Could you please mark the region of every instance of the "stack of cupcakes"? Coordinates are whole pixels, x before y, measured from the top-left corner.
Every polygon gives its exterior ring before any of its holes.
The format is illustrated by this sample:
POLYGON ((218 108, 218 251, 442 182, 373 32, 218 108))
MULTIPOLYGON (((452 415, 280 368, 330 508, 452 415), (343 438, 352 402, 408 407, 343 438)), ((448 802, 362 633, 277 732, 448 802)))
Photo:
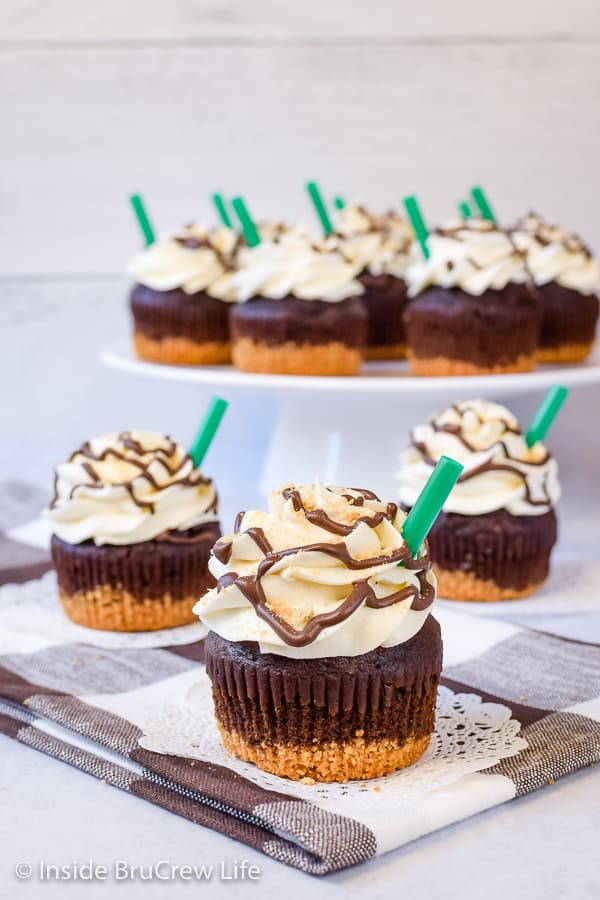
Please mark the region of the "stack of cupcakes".
POLYGON ((343 208, 338 214, 335 227, 335 240, 342 254, 357 265, 359 272, 358 279, 364 288, 362 299, 367 311, 368 323, 366 358, 373 360, 403 359, 406 355, 406 340, 403 315, 407 302, 406 268, 414 261, 416 253, 413 230, 409 223, 396 212, 391 211, 383 215, 375 215, 361 205, 354 204, 343 208))
POLYGON ((193 622, 193 602, 214 582, 207 567, 211 547, 220 534, 217 510, 217 494, 211 480, 203 475, 183 447, 165 435, 131 431, 94 438, 84 444, 56 468, 55 493, 48 513, 53 525, 52 552, 63 608, 72 621, 92 628, 120 631, 155 630, 193 622))
POLYGON ((394 211, 377 216, 358 203, 341 208, 332 223, 316 185, 308 185, 325 234, 319 238, 301 226, 291 228, 276 219, 254 225, 241 198, 232 201, 243 230, 238 235, 222 207, 225 224, 215 230, 195 223, 156 242, 150 228, 147 247, 135 256, 128 269, 133 282, 130 297, 136 353, 143 359, 174 364, 209 365, 233 362, 241 371, 278 374, 351 375, 358 372, 364 359, 409 359, 414 375, 446 376, 529 372, 538 363, 574 362, 586 358, 593 346, 599 306, 600 267, 578 235, 568 234, 531 213, 509 229, 498 227, 484 198, 481 217, 471 215, 465 204, 464 217, 427 233, 414 197, 405 200, 411 223, 394 211))
POLYGON ((370 491, 316 485, 288 485, 270 496, 268 512, 250 511, 238 515, 233 533, 216 542, 209 566, 218 584, 201 598, 194 609, 210 630, 206 643, 206 669, 212 681, 216 718, 226 749, 272 773, 294 779, 309 778, 324 782, 377 777, 413 763, 427 748, 433 728, 442 651, 439 626, 430 614, 436 589, 426 546, 414 554, 401 534, 407 517, 394 503, 383 503, 370 491))
MULTIPOLYGON (((557 539, 557 521, 554 507, 560 495, 557 463, 540 441, 527 441, 516 418, 503 406, 482 399, 455 403, 412 430, 410 447, 402 454, 398 480, 400 502, 405 509, 411 508, 441 454, 451 455, 464 465, 464 470, 430 533, 429 544, 440 595, 448 599, 472 601, 497 601, 525 597, 539 588, 548 576, 551 551, 557 539)), ((562 388, 562 394, 556 398, 561 402, 566 394, 562 388)))
POLYGON ((427 239, 427 257, 423 256, 406 270, 409 297, 413 298, 405 313, 409 360, 415 375, 448 376, 531 371, 535 365, 542 315, 541 302, 531 284, 524 256, 516 247, 509 233, 488 220, 474 218, 454 221, 432 232, 427 239))
POLYGON ((203 225, 191 224, 172 235, 162 237, 137 254, 129 264, 128 273, 133 282, 130 294, 130 304, 134 327, 134 343, 137 354, 144 360, 183 365, 201 365, 222 364, 230 361, 230 345, 228 319, 230 303, 236 299, 231 292, 226 296, 215 296, 213 289, 227 272, 235 268, 240 239, 234 230, 227 228, 212 230, 203 225))
POLYGON ((357 266, 344 258, 338 250, 320 245, 305 231, 297 229, 279 236, 276 240, 262 239, 253 246, 245 246, 239 253, 237 270, 222 278, 212 290, 224 300, 237 300, 229 315, 233 362, 243 372, 318 375, 353 375, 361 368, 367 333, 367 314, 359 298, 364 289, 357 279, 357 266))
POLYGON ((600 289, 600 267, 579 235, 567 233, 559 227, 545 223, 538 215, 531 213, 521 219, 511 231, 514 244, 525 254, 528 268, 542 302, 543 315, 537 357, 538 362, 545 363, 577 362, 587 358, 593 347, 599 307, 597 294, 600 289))

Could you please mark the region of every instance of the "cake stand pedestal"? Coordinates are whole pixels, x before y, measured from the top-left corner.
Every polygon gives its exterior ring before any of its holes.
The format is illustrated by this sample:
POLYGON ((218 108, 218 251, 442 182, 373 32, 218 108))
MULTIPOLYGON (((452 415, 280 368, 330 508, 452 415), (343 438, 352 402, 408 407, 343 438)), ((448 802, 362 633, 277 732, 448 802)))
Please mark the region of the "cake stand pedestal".
POLYGON ((385 496, 394 496, 394 474, 400 449, 406 445, 408 430, 414 425, 427 419, 432 412, 452 401, 481 397, 506 402, 523 421, 528 421, 548 387, 556 383, 572 387, 600 382, 600 358, 596 354, 583 364, 539 367, 533 373, 445 378, 411 377, 407 363, 366 363, 360 376, 340 377, 258 375, 241 372, 230 366, 206 367, 181 367, 144 362, 135 357, 132 350, 124 346, 103 353, 102 360, 105 364, 134 375, 195 384, 211 387, 226 397, 240 393, 269 395, 278 399, 278 415, 265 458, 260 483, 261 491, 265 493, 291 480, 299 482, 311 481, 317 476, 325 482, 362 487, 367 472, 368 487, 385 496))

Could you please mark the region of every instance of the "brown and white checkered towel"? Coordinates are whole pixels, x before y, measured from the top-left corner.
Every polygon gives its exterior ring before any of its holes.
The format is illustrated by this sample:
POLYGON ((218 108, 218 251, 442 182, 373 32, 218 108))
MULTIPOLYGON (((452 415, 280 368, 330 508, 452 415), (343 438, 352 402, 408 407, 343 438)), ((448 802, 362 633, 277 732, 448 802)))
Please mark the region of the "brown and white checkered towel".
MULTIPOLYGON (((291 866, 319 875, 357 864, 431 831, 538 788, 600 759, 600 647, 525 629, 512 624, 445 610, 438 614, 444 635, 445 657, 444 684, 454 692, 480 695, 485 702, 505 704, 520 723, 527 747, 481 771, 470 772, 405 804, 352 804, 324 802, 316 785, 314 802, 292 782, 277 782, 277 789, 267 787, 227 766, 201 760, 156 753, 140 747, 141 727, 133 712, 141 697, 159 707, 167 699, 176 702, 182 684, 206 677, 203 672, 203 643, 145 649, 106 649, 87 644, 38 643, 35 652, 26 652, 17 645, 0 655, 0 732, 197 823, 216 829, 291 866)), ((19 576, 38 575, 39 558, 29 573, 21 566, 19 576)))

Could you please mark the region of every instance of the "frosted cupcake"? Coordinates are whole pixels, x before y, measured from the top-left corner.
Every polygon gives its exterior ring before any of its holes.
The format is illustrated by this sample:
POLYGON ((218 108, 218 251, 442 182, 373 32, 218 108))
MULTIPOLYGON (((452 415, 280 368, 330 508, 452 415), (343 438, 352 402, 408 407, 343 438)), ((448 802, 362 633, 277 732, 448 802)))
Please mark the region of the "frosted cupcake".
POLYGON ((578 235, 567 233, 557 226, 547 224, 536 214, 532 213, 519 221, 512 232, 515 245, 526 254, 528 268, 542 298, 543 316, 537 358, 542 363, 572 362, 584 359, 593 349, 599 305, 597 294, 600 289, 600 266, 578 235))
POLYGON ((295 779, 307 777, 320 781, 343 781, 381 776, 416 761, 427 748, 434 725, 434 711, 442 654, 439 626, 430 614, 436 590, 426 548, 414 559, 400 532, 406 516, 394 503, 383 503, 370 491, 317 485, 288 486, 270 495, 268 511, 240 512, 233 532, 216 542, 209 566, 218 583, 196 604, 195 611, 210 630, 206 643, 206 667, 212 682, 216 717, 225 747, 233 754, 275 774, 295 779))
POLYGON ((231 309, 230 324, 233 363, 246 372, 319 375, 352 375, 358 371, 363 360, 367 330, 367 315, 360 297, 364 290, 357 278, 357 265, 348 262, 338 251, 314 243, 302 230, 282 234, 277 240, 264 240, 256 246, 243 248, 239 253, 238 270, 223 277, 212 289, 215 294, 227 300, 239 300, 231 309))
POLYGON ((407 287, 404 278, 405 270, 415 258, 412 226, 394 211, 378 217, 361 205, 351 205, 341 210, 337 218, 335 240, 342 254, 357 265, 360 272, 358 279, 365 289, 362 298, 368 313, 368 325, 366 359, 400 359, 406 356, 406 342, 403 315, 407 302, 407 287))
POLYGON ((427 241, 430 257, 413 263, 406 271, 409 297, 415 298, 404 313, 408 345, 407 354, 415 374, 437 376, 530 371, 534 367, 541 320, 541 302, 531 284, 523 253, 516 248, 509 234, 490 221, 471 219, 452 223, 431 233, 427 241))
POLYGON ((516 418, 503 406, 483 400, 458 402, 431 418, 428 424, 415 427, 411 434, 411 446, 403 453, 398 478, 400 503, 407 509, 412 506, 440 456, 448 454, 463 464, 465 468, 429 535, 429 545, 440 596, 457 600, 490 601, 514 599, 532 594, 548 577, 551 551, 557 539, 557 523, 554 507, 560 495, 557 464, 540 441, 529 448, 516 418))
POLYGON ((130 303, 134 327, 134 343, 137 355, 146 360, 175 364, 198 365, 222 364, 230 361, 230 345, 228 321, 230 303, 236 299, 233 291, 225 298, 212 296, 211 287, 227 272, 235 268, 235 261, 240 242, 236 232, 225 227, 210 231, 205 225, 191 224, 175 234, 163 237, 134 256, 128 268, 128 274, 134 283, 130 293, 130 303))
POLYGON ((192 608, 198 596, 215 583, 208 571, 210 549, 221 533, 217 517, 217 495, 212 481, 195 468, 192 460, 183 447, 167 436, 133 431, 102 436, 86 442, 56 469, 55 492, 48 513, 53 525, 52 552, 63 607, 70 620, 92 628, 121 631, 153 630, 194 622, 192 608))

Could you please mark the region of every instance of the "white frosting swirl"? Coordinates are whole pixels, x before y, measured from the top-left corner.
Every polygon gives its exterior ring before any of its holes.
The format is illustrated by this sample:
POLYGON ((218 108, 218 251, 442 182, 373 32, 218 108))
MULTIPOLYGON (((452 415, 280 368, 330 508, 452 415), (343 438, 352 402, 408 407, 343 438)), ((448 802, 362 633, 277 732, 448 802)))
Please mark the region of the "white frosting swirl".
POLYGON ((132 431, 93 438, 72 454, 69 461, 56 466, 55 497, 46 513, 52 520, 54 533, 69 544, 77 544, 92 538, 96 545, 106 544, 123 545, 148 541, 167 531, 184 531, 204 523, 217 521, 217 495, 212 481, 202 476, 185 449, 165 435, 132 431))
POLYGON ((414 297, 432 285, 448 288, 457 287, 474 296, 479 296, 490 289, 499 290, 511 282, 522 283, 530 280, 523 254, 515 246, 508 233, 500 229, 492 222, 480 219, 450 222, 442 228, 432 232, 426 240, 430 255, 426 261, 422 256, 406 270, 405 277, 409 287, 408 295, 414 297))
POLYGON ((540 515, 550 510, 560 497, 557 462, 539 441, 529 449, 516 419, 504 406, 483 400, 461 401, 433 416, 427 425, 419 425, 412 430, 412 446, 401 454, 401 467, 397 475, 401 504, 412 507, 431 473, 432 468, 442 455, 449 456, 464 464, 464 470, 443 508, 446 512, 464 515, 479 515, 502 509, 514 515, 540 515))
POLYGON ((377 602, 407 587, 422 598, 421 576, 433 600, 435 581, 427 559, 412 560, 410 568, 399 564, 399 559, 411 557, 400 532, 406 515, 393 504, 384 504, 368 492, 324 486, 318 483, 310 486, 288 486, 270 494, 268 512, 254 511, 239 514, 236 533, 223 537, 215 546, 208 568, 220 583, 200 599, 193 609, 209 628, 231 642, 258 641, 261 651, 299 658, 361 655, 381 646, 390 647, 408 640, 423 626, 432 604, 423 609, 412 609, 413 596, 407 596, 377 608, 377 602), (357 606, 338 622, 322 628, 310 641, 293 647, 267 619, 273 614, 284 629, 299 631, 314 625, 315 617, 334 613, 356 591, 363 595, 357 606), (261 617, 246 593, 256 596, 261 591, 268 617, 261 617), (325 544, 334 548, 329 553, 320 548, 325 544))
POLYGON ((376 215, 370 212, 362 205, 353 204, 340 211, 336 221, 335 234, 332 239, 335 245, 345 257, 358 265, 361 271, 367 271, 374 275, 389 274, 402 279, 408 265, 417 260, 417 251, 413 242, 414 234, 411 225, 396 212, 391 211, 383 215, 376 215))
POLYGON ((276 240, 263 240, 257 247, 241 249, 238 259, 238 271, 224 275, 211 289, 211 295, 224 299, 236 299, 242 302, 257 296, 278 299, 291 295, 300 299, 336 302, 361 294, 364 289, 356 279, 359 269, 357 265, 349 262, 338 252, 323 245, 319 246, 303 229, 297 229, 280 235, 276 240))
MULTIPOLYGON (((191 295, 204 291, 210 293, 212 285, 220 279, 226 272, 235 267, 235 258, 240 239, 235 231, 224 227, 211 231, 205 225, 193 223, 172 235, 163 235, 156 242, 135 255, 128 266, 128 275, 133 281, 158 291, 168 291, 178 288, 191 295)), ((235 294, 231 295, 222 300, 235 300, 235 294)))
POLYGON ((592 294, 600 291, 600 266, 578 235, 567 233, 557 226, 547 224, 536 213, 531 213, 519 221, 512 231, 513 239, 516 246, 526 254, 527 264, 533 279, 537 285, 555 282, 567 288, 575 290, 583 294, 592 294))

